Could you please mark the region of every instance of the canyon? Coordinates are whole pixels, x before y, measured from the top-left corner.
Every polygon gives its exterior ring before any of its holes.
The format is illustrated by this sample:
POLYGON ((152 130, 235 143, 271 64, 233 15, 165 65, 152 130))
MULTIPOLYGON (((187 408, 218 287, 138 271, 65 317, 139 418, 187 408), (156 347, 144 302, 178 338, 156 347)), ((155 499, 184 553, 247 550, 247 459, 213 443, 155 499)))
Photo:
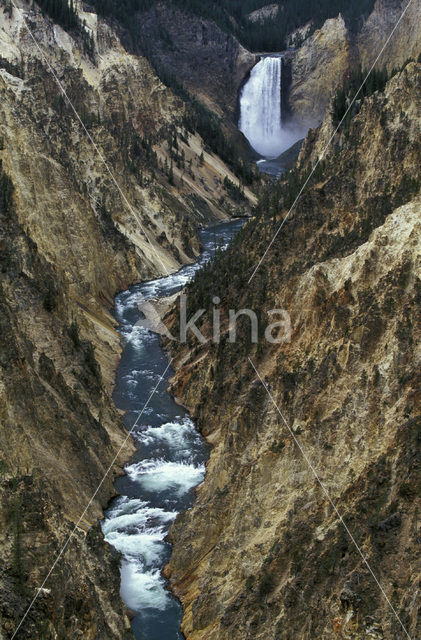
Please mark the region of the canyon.
MULTIPOLYGON (((135 284, 170 274, 197 259, 203 247, 200 233, 204 228, 237 217, 248 219, 232 246, 186 289, 192 302, 209 307, 212 294, 220 295, 222 308, 286 308, 294 324, 290 344, 250 346, 246 326, 241 326, 239 343, 171 345, 163 341, 175 368, 170 391, 187 409, 212 451, 192 508, 178 516, 169 532, 174 551, 164 572, 183 607, 182 631, 188 640, 335 638, 393 640, 403 637, 402 630, 312 474, 249 361, 250 357, 313 463, 412 638, 418 635, 420 420, 419 416, 420 260, 420 6, 415 0, 376 67, 397 71, 382 90, 361 101, 348 129, 339 130, 326 153, 324 149, 335 131, 329 105, 337 87, 358 66, 368 69, 406 4, 400 0, 379 0, 355 33, 341 15, 328 20, 282 58, 284 117, 309 129, 295 169, 275 184, 261 179, 249 161, 254 155, 238 128, 238 97, 262 54, 248 51, 233 33, 175 3, 153 2, 133 15, 131 29, 120 20, 96 14, 97 3, 74 2, 79 27, 63 28, 34 2, 0 0, 0 523, 0 638, 37 638, 132 639, 131 613, 120 597, 120 558, 105 541, 100 522, 136 446, 112 397, 123 344, 112 308, 115 295, 135 284), (285 218, 288 197, 316 166, 314 176, 292 215, 285 218), (283 231, 249 286, 247 281, 280 223, 283 231)), ((251 14, 252 25, 277 14, 272 4, 251 14)), ((177 323, 174 306, 166 319, 171 328, 177 323)))
POLYGON ((1 463, 2 632, 9 638, 69 535, 76 529, 66 552, 19 631, 19 638, 124 638, 131 630, 119 592, 118 563, 103 540, 98 522, 113 492, 113 479, 135 448, 110 397, 121 347, 111 309, 114 294, 135 282, 174 270, 200 253, 199 229, 247 208, 256 199, 246 188, 239 205, 224 188, 224 178, 239 183, 229 168, 207 148, 197 134, 184 131, 183 119, 187 106, 160 82, 146 59, 127 53, 114 31, 93 13, 78 11, 94 34, 94 52, 87 52, 78 34, 70 34, 26 2, 2 2, 0 10, 0 66, 1 294, 0 381, 1 463), (50 64, 83 121, 78 121, 51 73, 50 64), (121 446, 121 451, 91 504, 90 499, 121 446))
MULTIPOLYGON (((194 339, 176 348, 168 345, 176 359, 172 391, 187 407, 212 449, 204 482, 199 486, 194 508, 178 517, 171 529, 173 552, 166 574, 184 607, 183 632, 188 640, 336 638, 404 638, 400 620, 411 638, 420 634, 418 581, 419 575, 420 388, 419 372, 421 244, 420 231, 420 63, 411 62, 380 91, 365 100, 347 131, 340 132, 322 159, 323 163, 289 217, 281 177, 278 193, 279 206, 266 202, 259 217, 246 225, 230 251, 187 290, 193 308, 208 308, 213 295, 220 297, 224 329, 219 343, 198 344, 194 339), (286 309, 292 320, 291 342, 251 344, 246 319, 240 337, 233 345, 227 338, 226 309, 286 309), (280 224, 283 228, 255 275, 251 276, 280 224), (400 619, 395 616, 367 567, 372 567, 400 619), (344 518, 345 530, 332 504, 344 518)), ((298 163, 298 185, 305 180, 333 132, 332 116, 328 112, 320 129, 309 131, 298 163)), ((205 335, 209 330, 206 324, 199 326, 205 335)))

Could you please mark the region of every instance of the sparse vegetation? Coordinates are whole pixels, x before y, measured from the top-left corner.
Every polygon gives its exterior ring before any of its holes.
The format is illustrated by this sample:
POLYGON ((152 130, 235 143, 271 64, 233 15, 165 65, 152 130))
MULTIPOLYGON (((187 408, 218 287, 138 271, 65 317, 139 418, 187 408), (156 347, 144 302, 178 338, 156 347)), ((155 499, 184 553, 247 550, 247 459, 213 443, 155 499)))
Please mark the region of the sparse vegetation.
POLYGON ((275 581, 273 573, 269 571, 265 566, 260 577, 259 586, 259 593, 261 597, 267 596, 273 589, 275 585, 275 581))
POLYGON ((3 481, 5 476, 8 473, 9 469, 8 465, 5 460, 0 460, 0 480, 3 481))
MULTIPOLYGON (((23 64, 16 64, 11 62, 5 58, 0 56, 0 67, 6 70, 10 74, 16 77, 23 78, 24 76, 23 68, 23 64)), ((1 150, 1 145, 0 148, 1 150)))
POLYGON ((231 198, 233 200, 238 203, 245 201, 246 199, 243 188, 237 185, 226 176, 224 179, 224 187, 227 192, 231 198))
POLYGON ((353 72, 349 72, 345 78, 342 86, 337 90, 332 102, 332 109, 331 111, 333 124, 336 128, 344 118, 342 125, 345 131, 348 132, 351 121, 356 114, 358 114, 365 99, 377 91, 383 92, 389 79, 404 69, 407 64, 414 60, 409 57, 401 67, 393 69, 389 74, 386 69, 379 70, 374 68, 368 76, 368 70, 363 70, 360 68, 353 72), (351 103, 361 86, 361 89, 350 109, 351 103))
POLYGON ((113 570, 118 571, 120 570, 122 562, 123 556, 121 552, 117 550, 113 550, 112 555, 112 566, 113 570))
POLYGON ((18 590, 22 595, 25 591, 25 579, 24 556, 24 551, 22 543, 22 532, 23 528, 22 515, 22 497, 16 493, 18 489, 18 475, 12 479, 11 486, 11 494, 8 509, 7 517, 12 535, 11 562, 11 573, 16 581, 18 590))
POLYGON ((175 185, 174 176, 173 166, 173 162, 171 159, 171 162, 168 174, 168 178, 169 184, 174 186, 175 185))
POLYGON ((44 294, 43 305, 44 309, 48 312, 51 313, 56 309, 57 305, 57 292, 54 284, 51 280, 47 282, 46 289, 44 294))

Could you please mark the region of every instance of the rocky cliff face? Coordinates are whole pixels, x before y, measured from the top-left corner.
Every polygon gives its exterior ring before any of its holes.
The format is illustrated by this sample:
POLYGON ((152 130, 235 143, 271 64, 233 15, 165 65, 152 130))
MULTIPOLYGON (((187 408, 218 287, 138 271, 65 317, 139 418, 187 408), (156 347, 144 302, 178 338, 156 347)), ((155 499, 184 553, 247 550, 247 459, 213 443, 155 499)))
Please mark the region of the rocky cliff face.
POLYGON ((248 15, 248 19, 252 22, 256 22, 263 21, 269 18, 272 18, 277 16, 279 9, 279 4, 273 3, 265 6, 252 12, 248 15))
MULTIPOLYGON (((408 6, 408 2, 401 0, 377 0, 373 11, 363 26, 357 38, 357 45, 361 62, 363 68, 369 68, 374 62, 373 58, 374 52, 380 53, 384 43, 384 34, 391 34, 404 9, 408 6)), ((421 14, 421 8, 419 2, 413 1, 409 6, 407 11, 398 28, 395 32, 376 65, 380 68, 384 66, 390 71, 401 66, 409 58, 416 58, 421 50, 421 28, 420 24, 421 14)))
MULTIPOLYGON (((223 333, 219 344, 193 342, 176 350, 177 373, 173 381, 173 391, 190 409, 201 430, 213 446, 204 483, 199 487, 194 508, 178 518, 170 531, 175 550, 166 571, 184 606, 183 630, 188 640, 349 638, 387 640, 407 637, 298 447, 299 442, 411 638, 420 635, 418 584, 419 541, 420 423, 419 365, 421 265, 420 186, 420 100, 421 64, 411 63, 387 84, 384 94, 376 93, 363 104, 348 133, 340 133, 250 285, 248 279, 286 213, 293 177, 266 204, 259 219, 246 225, 232 251, 215 263, 213 271, 188 291, 193 308, 210 308, 213 295, 221 297, 223 333), (227 309, 254 308, 265 327, 266 310, 283 307, 291 315, 291 342, 251 344, 247 321, 240 328, 234 345, 227 340, 227 309), (249 363, 250 356, 283 415, 283 419, 249 363)), ((297 181, 300 185, 322 142, 318 139, 331 125, 329 114, 322 128, 309 134, 301 158, 297 181)), ((210 331, 206 320, 202 332, 210 331)))
MULTIPOLYGON (((291 115, 294 119, 312 126, 321 122, 332 95, 347 73, 359 65, 368 70, 374 63, 408 3, 401 0, 378 0, 372 12, 357 34, 351 32, 340 15, 334 19, 327 20, 324 25, 305 41, 297 51, 286 53, 286 64, 290 66, 291 82, 289 94, 289 103, 291 115)), ((376 65, 380 69, 384 67, 390 72, 393 68, 399 68, 409 58, 416 59, 421 49, 421 10, 419 2, 413 1, 376 65)))
MULTIPOLYGON (((1 469, 0 505, 2 573, 1 627, 4 638, 10 638, 94 492, 125 437, 123 426, 106 390, 118 352, 118 342, 109 315, 98 305, 83 317, 78 313, 77 302, 59 267, 47 259, 18 219, 18 195, 7 173, 1 170, 1 217, 0 247, 1 255, 0 351, 1 373, 0 379, 1 469)), ((38 598, 18 636, 25 638, 83 637, 121 638, 129 628, 119 596, 119 582, 111 554, 105 547, 97 522, 112 492, 112 480, 119 468, 115 466, 80 523, 66 553, 38 598)), ((94 251, 100 242, 92 233, 86 244, 94 251)), ((120 464, 133 448, 129 442, 116 463, 120 464)), ((102 268, 111 272, 113 262, 104 260, 102 268)), ((88 287, 81 271, 80 285, 88 287)), ((66 263, 67 269, 75 265, 66 263)))
POLYGON ((340 15, 338 18, 327 20, 321 29, 317 30, 295 53, 287 55, 286 62, 291 64, 291 82, 289 94, 289 103, 292 117, 296 120, 311 125, 321 119, 329 103, 332 91, 336 87, 341 85, 345 72, 353 65, 355 56, 348 31, 343 19, 340 15))
MULTIPOLYGON (((241 46, 235 37, 223 31, 214 23, 166 3, 157 3, 148 11, 142 12, 135 17, 137 45, 144 49, 157 66, 173 77, 209 108, 223 117, 224 127, 240 142, 234 126, 238 117, 237 108, 238 93, 250 70, 259 59, 259 55, 251 53, 241 46)), ((349 71, 361 64, 365 69, 371 66, 406 5, 403 0, 378 0, 371 14, 356 33, 340 16, 327 20, 323 26, 306 39, 296 51, 286 51, 284 61, 285 67, 284 80, 288 85, 285 89, 285 113, 302 127, 319 125, 333 94, 349 71)), ((419 50, 421 36, 419 3, 414 1, 377 64, 379 68, 386 67, 390 70, 401 65, 419 50)), ((273 12, 275 5, 269 5, 251 14, 251 20, 259 20, 273 12)), ((312 25, 308 23, 290 35, 290 42, 296 37, 306 37, 312 25)))
MULTIPOLYGON (((120 345, 109 308, 115 293, 133 282, 175 269, 199 252, 198 228, 226 216, 239 207, 222 186, 225 176, 239 183, 219 158, 204 151, 201 137, 184 130, 184 105, 156 78, 147 60, 127 53, 112 30, 92 13, 78 9, 94 41, 91 49, 79 32, 68 33, 43 16, 36 5, 18 1, 18 9, 3 1, 0 5, 0 430, 0 473, 1 569, 0 636, 9 639, 127 435, 110 396, 120 345), (48 64, 56 73, 82 120, 82 126, 60 92, 48 64), (35 44, 24 25, 25 18, 41 50, 35 44)), ((119 597, 118 563, 104 545, 98 523, 104 507, 113 494, 112 479, 134 447, 128 442, 78 525, 75 535, 19 632, 19 638, 53 638, 114 639, 130 636, 128 621, 119 597)))
POLYGON ((218 113, 233 119, 236 111, 238 91, 245 77, 256 61, 256 56, 247 51, 233 36, 225 33, 212 22, 182 11, 178 8, 159 3, 146 14, 141 14, 139 18, 139 28, 142 42, 147 42, 150 55, 161 66, 173 74, 183 85, 203 102, 218 113))

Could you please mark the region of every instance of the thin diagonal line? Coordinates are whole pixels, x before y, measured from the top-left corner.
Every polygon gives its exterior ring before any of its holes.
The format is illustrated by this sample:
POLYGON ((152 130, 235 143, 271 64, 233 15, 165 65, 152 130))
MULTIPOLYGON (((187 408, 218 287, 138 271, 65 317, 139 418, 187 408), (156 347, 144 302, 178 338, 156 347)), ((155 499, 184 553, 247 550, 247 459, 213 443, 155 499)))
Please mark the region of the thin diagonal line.
POLYGON ((66 541, 47 574, 42 584, 38 589, 36 594, 24 614, 19 624, 16 628, 11 638, 13 640, 17 634, 22 625, 37 599, 52 573, 68 546, 82 520, 115 463, 121 452, 129 439, 152 398, 163 379, 171 364, 172 359, 170 359, 165 369, 138 416, 112 461, 88 503, 66 541))
MULTIPOLYGON (((21 13, 23 22, 28 33, 45 62, 60 90, 69 104, 72 110, 105 167, 120 195, 130 212, 137 221, 140 228, 162 266, 167 276, 170 273, 164 264, 157 250, 153 244, 146 231, 139 219, 134 209, 128 200, 117 181, 107 161, 89 132, 83 122, 67 93, 65 88, 59 79, 45 53, 35 38, 29 26, 24 13, 23 8, 21 13)), ((10 1, 19 14, 19 10, 14 1, 10 1)))
POLYGON ((413 0, 409 0, 407 5, 384 44, 358 90, 354 96, 341 120, 331 136, 309 175, 305 181, 293 203, 287 214, 284 218, 266 249, 263 255, 254 269, 252 274, 249 279, 247 284, 250 284, 255 275, 284 225, 314 173, 324 156, 331 143, 353 105, 374 68, 406 13, 413 0))
POLYGON ((272 402, 287 428, 296 445, 299 449, 307 464, 323 491, 326 497, 346 531, 381 592, 407 637, 411 640, 410 636, 399 616, 364 555, 354 537, 347 526, 323 483, 320 479, 314 467, 290 426, 284 416, 266 384, 254 364, 250 357, 247 357, 250 363, 272 402))

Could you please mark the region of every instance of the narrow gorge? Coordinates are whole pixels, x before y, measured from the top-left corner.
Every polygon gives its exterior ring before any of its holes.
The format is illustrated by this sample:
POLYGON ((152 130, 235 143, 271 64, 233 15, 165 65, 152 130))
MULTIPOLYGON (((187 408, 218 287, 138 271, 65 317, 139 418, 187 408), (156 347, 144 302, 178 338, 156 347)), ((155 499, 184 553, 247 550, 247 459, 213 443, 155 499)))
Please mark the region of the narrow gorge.
POLYGON ((421 174, 421 0, 330 0, 325 2, 245 0, 0 0, 0 640, 247 640, 413 640, 420 636, 420 502, 421 174))
POLYGON ((174 296, 193 278, 196 271, 213 257, 217 249, 224 250, 243 222, 236 220, 212 227, 202 232, 203 251, 199 260, 174 274, 136 286, 118 296, 116 300, 116 315, 125 344, 117 376, 114 400, 118 408, 125 411, 125 425, 133 434, 138 450, 125 469, 126 476, 117 480, 116 487, 119 495, 108 510, 102 527, 106 540, 121 554, 121 596, 135 616, 132 625, 136 637, 157 640, 180 638, 181 608, 175 598, 171 597, 162 576, 162 569, 170 557, 171 550, 166 538, 170 524, 179 512, 191 507, 194 496, 193 489, 203 481, 209 448, 196 430, 186 410, 176 404, 166 389, 172 370, 152 325, 147 322, 149 306, 174 296))

